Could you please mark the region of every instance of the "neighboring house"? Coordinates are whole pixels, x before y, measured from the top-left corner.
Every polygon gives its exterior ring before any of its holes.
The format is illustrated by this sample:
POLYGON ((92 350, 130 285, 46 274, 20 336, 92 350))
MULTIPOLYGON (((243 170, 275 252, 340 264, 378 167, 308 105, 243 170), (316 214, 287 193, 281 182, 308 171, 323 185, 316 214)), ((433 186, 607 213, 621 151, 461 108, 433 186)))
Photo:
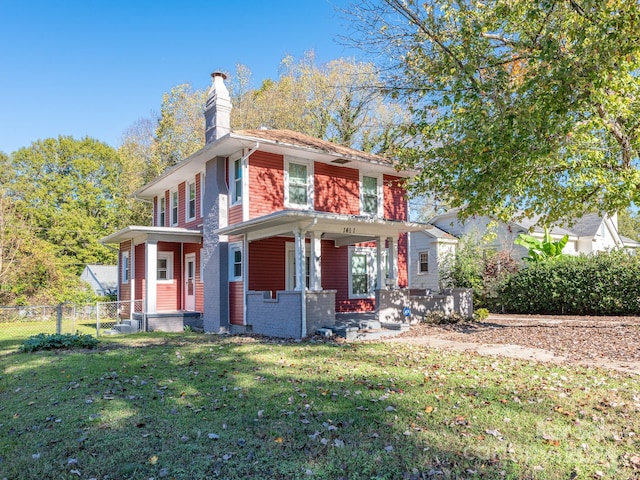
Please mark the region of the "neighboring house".
POLYGON ((135 192, 135 197, 153 204, 153 226, 130 226, 103 239, 103 243, 119 245, 119 300, 131 302, 130 310, 124 309, 121 316, 146 317, 150 328, 174 328, 201 316, 205 332, 248 331, 286 337, 304 337, 320 325, 335 322, 335 314, 376 312, 376 296, 382 290, 408 286, 407 255, 407 232, 421 230, 426 226, 408 222, 408 208, 403 181, 410 173, 396 170, 387 159, 287 130, 256 130, 234 131, 230 129, 231 105, 223 74, 215 73, 205 108, 206 146, 135 192))
MULTIPOLYGON (((430 221, 432 228, 410 234, 409 283, 411 288, 438 291, 440 287, 439 266, 442 267, 442 260, 456 250, 459 239, 466 236, 484 243, 486 249, 492 251, 509 250, 514 258, 519 259, 527 256, 528 251, 523 247, 513 243, 520 233, 528 233, 542 240, 545 230, 537 225, 538 217, 508 222, 496 222, 485 216, 479 216, 462 221, 457 217, 458 210, 453 210, 437 216, 430 221)), ((568 242, 562 253, 572 255, 587 254, 618 249, 634 250, 640 247, 640 243, 622 236, 618 232, 617 216, 602 216, 598 214, 587 214, 570 225, 554 226, 550 229, 551 237, 556 240, 568 235, 568 242)))
POLYGON ((80 279, 89 284, 96 295, 103 296, 107 296, 116 295, 118 288, 118 267, 115 265, 86 265, 80 277, 80 279))

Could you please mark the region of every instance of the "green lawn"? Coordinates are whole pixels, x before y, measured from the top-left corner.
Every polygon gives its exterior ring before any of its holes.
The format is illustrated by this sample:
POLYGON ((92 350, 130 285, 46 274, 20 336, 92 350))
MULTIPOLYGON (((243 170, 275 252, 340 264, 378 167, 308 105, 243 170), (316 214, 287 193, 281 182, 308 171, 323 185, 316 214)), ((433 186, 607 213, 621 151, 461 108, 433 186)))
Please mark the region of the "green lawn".
POLYGON ((76 479, 221 478, 329 479, 524 478, 547 479, 638 478, 640 463, 640 383, 636 377, 594 369, 570 368, 389 344, 356 344, 267 342, 244 337, 218 337, 190 334, 146 334, 104 339, 98 351, 50 352, 32 354, 6 353, 0 356, 0 478, 76 479))

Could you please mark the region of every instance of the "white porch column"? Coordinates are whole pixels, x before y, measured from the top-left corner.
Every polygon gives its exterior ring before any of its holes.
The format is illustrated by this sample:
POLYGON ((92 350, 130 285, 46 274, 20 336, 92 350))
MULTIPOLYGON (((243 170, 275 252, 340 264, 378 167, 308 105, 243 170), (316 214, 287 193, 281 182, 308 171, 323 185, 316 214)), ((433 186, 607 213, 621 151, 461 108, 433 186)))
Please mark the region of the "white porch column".
POLYGON ((321 277, 321 234, 318 232, 311 232, 310 267, 310 272, 311 282, 310 289, 314 291, 322 290, 321 277))
POLYGON ((378 237, 376 243, 376 271, 377 275, 376 284, 376 289, 385 289, 384 263, 384 259, 385 237, 378 237))
POLYGON ((302 291, 306 288, 305 281, 305 239, 299 230, 294 232, 295 244, 295 275, 296 279, 294 287, 295 291, 302 291))
MULTIPOLYGON (((397 280, 397 239, 393 237, 388 237, 387 239, 389 247, 388 246, 389 252, 388 265, 389 269, 388 276, 390 280, 397 280)), ((396 285, 395 281, 392 285, 396 285)))
POLYGON ((145 291, 146 313, 156 313, 157 289, 157 241, 148 240, 145 245, 145 291))
POLYGON ((305 291, 306 287, 305 276, 305 237, 299 229, 294 232, 295 242, 295 257, 296 281, 295 290, 300 292, 301 306, 301 337, 303 338, 307 336, 306 327, 306 304, 305 291))

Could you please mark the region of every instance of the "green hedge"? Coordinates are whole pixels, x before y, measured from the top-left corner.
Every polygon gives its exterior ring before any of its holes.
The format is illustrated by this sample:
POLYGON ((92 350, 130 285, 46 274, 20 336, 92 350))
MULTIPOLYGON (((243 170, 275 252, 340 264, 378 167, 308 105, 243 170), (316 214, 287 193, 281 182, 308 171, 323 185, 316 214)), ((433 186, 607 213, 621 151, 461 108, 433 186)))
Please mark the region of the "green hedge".
POLYGON ((525 268, 510 276, 501 284, 496 307, 506 312, 525 313, 615 315, 633 315, 640 314, 640 256, 632 255, 622 252, 613 252, 587 256, 567 256, 529 264, 525 268))

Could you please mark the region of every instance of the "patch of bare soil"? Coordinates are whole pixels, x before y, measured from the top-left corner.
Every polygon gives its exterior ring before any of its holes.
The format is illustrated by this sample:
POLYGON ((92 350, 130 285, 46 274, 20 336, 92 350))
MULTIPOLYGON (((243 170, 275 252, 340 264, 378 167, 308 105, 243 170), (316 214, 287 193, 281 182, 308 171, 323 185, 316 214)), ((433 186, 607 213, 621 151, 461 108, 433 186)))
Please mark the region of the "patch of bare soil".
MULTIPOLYGON (((445 325, 423 324, 412 326, 410 330, 402 335, 400 341, 414 340, 409 343, 420 343, 419 339, 436 339, 447 342, 458 342, 466 344, 493 345, 512 345, 549 352, 560 359, 576 363, 588 364, 616 368, 620 366, 631 365, 631 371, 640 371, 640 317, 545 316, 525 315, 493 315, 484 321, 445 325)), ((509 351, 505 349, 505 356, 509 356, 509 351)))

